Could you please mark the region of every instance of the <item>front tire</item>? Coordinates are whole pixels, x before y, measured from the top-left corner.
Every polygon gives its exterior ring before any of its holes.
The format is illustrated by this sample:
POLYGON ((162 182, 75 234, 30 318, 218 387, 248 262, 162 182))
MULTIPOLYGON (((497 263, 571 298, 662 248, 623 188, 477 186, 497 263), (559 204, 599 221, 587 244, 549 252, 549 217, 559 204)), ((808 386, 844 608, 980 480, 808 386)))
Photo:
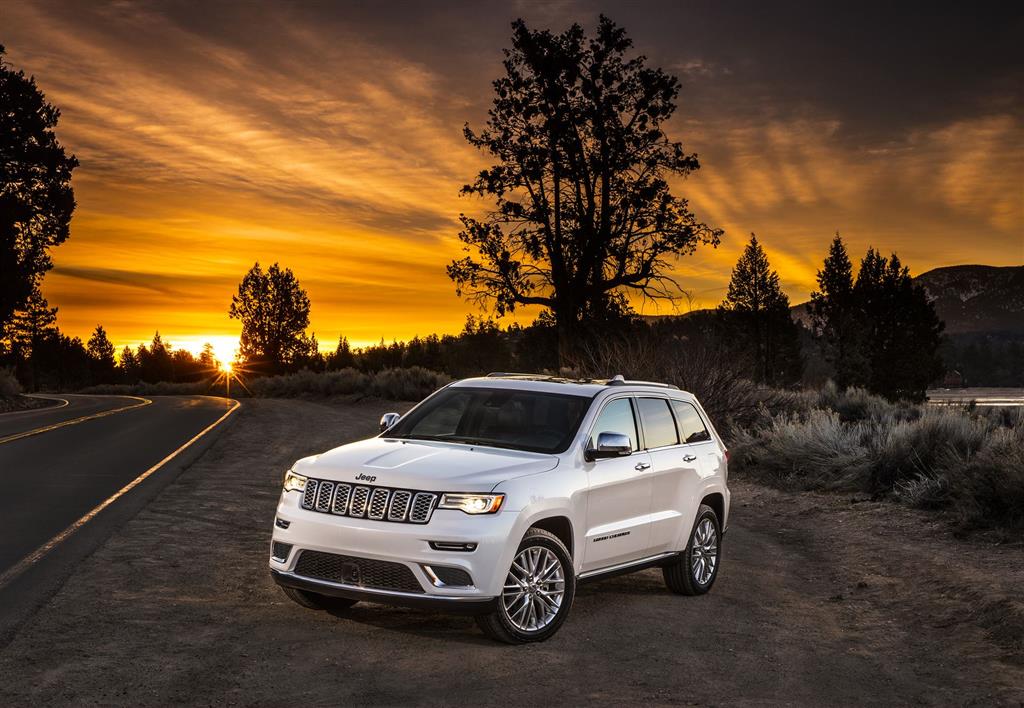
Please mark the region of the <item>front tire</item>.
POLYGON ((682 553, 677 561, 663 568, 663 577, 668 588, 674 593, 691 596, 706 594, 714 584, 719 569, 721 556, 721 536, 720 523, 716 513, 710 506, 702 504, 699 508, 686 550, 682 553))
POLYGON ((281 586, 281 589, 286 596, 299 605, 308 609, 318 610, 337 611, 347 610, 357 603, 357 600, 346 598, 322 595, 295 588, 281 586))
POLYGON ((477 623, 485 634, 495 640, 511 644, 546 641, 557 632, 569 613, 575 592, 575 578, 571 556, 562 542, 554 535, 542 529, 530 528, 522 540, 506 577, 496 611, 477 618, 477 623))

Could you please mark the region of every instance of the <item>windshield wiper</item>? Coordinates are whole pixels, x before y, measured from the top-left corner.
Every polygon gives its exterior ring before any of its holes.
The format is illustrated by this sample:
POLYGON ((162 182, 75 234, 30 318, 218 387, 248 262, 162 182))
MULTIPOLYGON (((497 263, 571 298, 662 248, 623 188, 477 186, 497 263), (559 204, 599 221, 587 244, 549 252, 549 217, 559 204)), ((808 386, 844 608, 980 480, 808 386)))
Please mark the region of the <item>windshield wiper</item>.
POLYGON ((510 444, 478 438, 450 435, 446 436, 442 435, 396 435, 391 437, 398 439, 404 439, 434 441, 449 442, 472 445, 476 445, 507 449, 520 450, 521 448, 510 444))

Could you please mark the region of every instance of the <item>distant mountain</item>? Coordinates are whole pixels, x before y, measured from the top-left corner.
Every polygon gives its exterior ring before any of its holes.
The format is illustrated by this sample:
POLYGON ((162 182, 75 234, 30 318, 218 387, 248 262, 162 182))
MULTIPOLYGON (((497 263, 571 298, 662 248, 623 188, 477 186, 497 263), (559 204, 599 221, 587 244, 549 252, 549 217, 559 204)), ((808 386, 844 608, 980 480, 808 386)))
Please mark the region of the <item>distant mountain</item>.
POLYGON ((939 317, 946 322, 946 334, 993 332, 1024 334, 1024 266, 999 267, 976 265, 964 265, 937 268, 917 276, 914 281, 923 286, 934 304, 939 317))
MULTIPOLYGON (((939 316, 946 324, 945 333, 950 335, 991 333, 1008 334, 1024 334, 1024 266, 999 267, 979 265, 961 265, 936 268, 916 276, 914 282, 924 287, 939 316)), ((806 325, 809 319, 807 302, 792 307, 794 317, 806 325)))

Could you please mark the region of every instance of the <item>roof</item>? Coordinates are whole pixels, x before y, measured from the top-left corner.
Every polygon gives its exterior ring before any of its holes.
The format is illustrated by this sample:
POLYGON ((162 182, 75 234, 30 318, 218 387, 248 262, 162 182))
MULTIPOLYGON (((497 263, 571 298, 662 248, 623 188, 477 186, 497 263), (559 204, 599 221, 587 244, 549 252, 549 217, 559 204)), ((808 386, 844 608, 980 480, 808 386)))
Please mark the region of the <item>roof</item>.
POLYGON ((624 380, 620 375, 610 379, 575 379, 541 374, 496 372, 483 377, 465 379, 455 382, 453 386, 469 386, 483 388, 510 388, 509 383, 515 381, 515 389, 574 395, 591 398, 602 392, 624 387, 633 390, 639 389, 678 390, 675 386, 660 383, 624 380))

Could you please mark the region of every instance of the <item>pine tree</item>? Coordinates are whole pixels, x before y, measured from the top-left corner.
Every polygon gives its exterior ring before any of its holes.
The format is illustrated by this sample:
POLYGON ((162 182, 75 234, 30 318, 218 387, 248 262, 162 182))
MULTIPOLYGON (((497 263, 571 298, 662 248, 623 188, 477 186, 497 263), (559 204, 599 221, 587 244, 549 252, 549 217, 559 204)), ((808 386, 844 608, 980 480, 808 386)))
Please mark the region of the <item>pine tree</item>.
POLYGON ((942 375, 944 368, 939 352, 943 325, 922 288, 914 284, 907 267, 903 266, 895 252, 888 260, 870 247, 862 262, 854 288, 854 293, 865 321, 865 335, 862 354, 870 362, 870 373, 867 383, 869 390, 893 400, 906 399, 917 401, 923 400, 928 385, 942 375))
POLYGON ((39 385, 41 350, 46 342, 59 336, 56 320, 58 308, 49 306, 37 285, 33 290, 25 302, 22 308, 16 311, 8 328, 10 335, 10 348, 16 359, 27 360, 29 365, 29 390, 37 390, 39 385))
POLYGON ((98 324, 87 344, 87 350, 90 360, 92 378, 95 383, 113 383, 115 371, 115 348, 108 338, 104 328, 98 324))
POLYGON ((208 342, 203 345, 202 350, 198 358, 197 362, 202 369, 207 372, 215 370, 219 367, 219 363, 216 357, 214 348, 212 344, 208 342))
POLYGON ((861 337, 863 322, 854 292, 854 282, 852 264, 840 235, 836 233, 822 268, 817 274, 818 291, 811 293, 810 313, 813 331, 820 339, 826 360, 832 365, 836 384, 843 389, 855 385, 866 385, 868 377, 868 364, 863 355, 861 337))
POLYGON ((138 381, 139 377, 139 360, 135 351, 130 346, 125 346, 120 355, 119 368, 122 381, 126 383, 134 383, 138 381))
POLYGON ((343 335, 339 335, 338 343, 336 349, 328 358, 328 365, 330 369, 335 370, 352 367, 355 365, 355 359, 348 339, 343 335))
POLYGON ((799 331, 790 314, 788 297, 782 292, 778 273, 772 270, 766 254, 753 233, 751 239, 733 270, 726 297, 720 309, 738 320, 741 327, 741 336, 753 353, 755 380, 770 384, 792 383, 799 377, 802 366, 800 355, 799 331))

